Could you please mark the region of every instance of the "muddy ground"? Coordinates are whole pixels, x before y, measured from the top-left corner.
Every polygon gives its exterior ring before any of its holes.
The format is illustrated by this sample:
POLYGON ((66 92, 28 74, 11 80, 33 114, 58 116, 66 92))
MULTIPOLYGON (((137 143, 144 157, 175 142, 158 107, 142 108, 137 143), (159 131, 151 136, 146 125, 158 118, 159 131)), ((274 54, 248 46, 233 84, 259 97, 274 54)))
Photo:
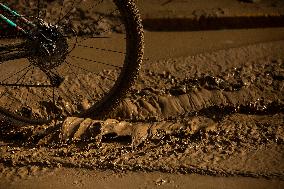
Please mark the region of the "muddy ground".
MULTIPOLYGON (((169 42, 175 37, 184 38, 187 43, 196 42, 197 49, 173 41, 167 45, 150 46, 152 52, 146 53, 139 79, 127 97, 107 120, 94 120, 69 117, 62 123, 53 123, 49 125, 24 125, 14 121, 2 119, 0 134, 0 188, 92 188, 96 186, 103 188, 160 188, 223 188, 283 188, 284 184, 284 116, 283 112, 284 94, 284 36, 283 29, 273 29, 269 32, 259 29, 252 32, 248 30, 230 31, 224 30, 220 35, 213 32, 182 33, 172 33, 169 42), (198 37, 189 40, 188 35, 198 37)), ((159 36, 164 34, 146 32, 146 36, 159 36)), ((148 42, 146 37, 148 43, 155 41, 150 37, 148 42)))
MULTIPOLYGON (((284 173, 283 163, 284 159, 283 148, 284 137, 283 122, 283 79, 284 41, 277 41, 240 47, 199 54, 192 56, 155 61, 145 61, 139 80, 130 93, 107 121, 75 118, 68 118, 63 124, 36 126, 24 126, 20 127, 14 122, 2 122, 0 155, 1 165, 1 186, 28 179, 32 179, 47 172, 52 175, 62 171, 61 167, 78 168, 89 170, 110 170, 115 171, 114 175, 130 171, 147 172, 156 171, 175 174, 182 174, 195 173, 203 175, 222 176, 241 176, 261 179, 265 178, 276 183, 275 187, 283 185, 284 173)), ((163 184, 169 182, 162 179, 157 183, 163 184)))

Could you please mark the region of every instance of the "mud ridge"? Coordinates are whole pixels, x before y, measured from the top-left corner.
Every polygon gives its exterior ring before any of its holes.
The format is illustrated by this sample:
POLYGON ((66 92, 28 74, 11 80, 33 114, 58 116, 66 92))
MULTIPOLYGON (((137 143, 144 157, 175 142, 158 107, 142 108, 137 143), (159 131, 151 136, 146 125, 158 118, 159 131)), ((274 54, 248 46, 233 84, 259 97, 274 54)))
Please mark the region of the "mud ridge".
POLYGON ((180 119, 187 116, 202 115, 220 120, 226 115, 235 113, 239 113, 255 115, 266 115, 279 113, 283 112, 283 101, 279 99, 272 100, 267 102, 262 96, 255 96, 250 94, 249 90, 240 92, 240 93, 235 92, 233 97, 230 93, 218 91, 210 91, 202 88, 201 90, 193 93, 174 96, 170 95, 156 97, 155 95, 151 96, 148 93, 147 100, 142 97, 134 100, 126 99, 119 107, 116 111, 113 116, 122 119, 129 119, 133 121, 140 121, 144 120, 153 121, 180 119))

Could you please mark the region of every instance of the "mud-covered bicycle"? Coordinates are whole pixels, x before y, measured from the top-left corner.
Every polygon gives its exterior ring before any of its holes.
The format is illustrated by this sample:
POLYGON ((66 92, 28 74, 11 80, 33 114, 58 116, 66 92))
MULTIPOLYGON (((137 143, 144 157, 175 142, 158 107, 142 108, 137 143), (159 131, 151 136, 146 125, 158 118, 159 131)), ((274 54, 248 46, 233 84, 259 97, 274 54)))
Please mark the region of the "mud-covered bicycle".
POLYGON ((133 0, 28 0, 16 0, 14 1, 3 1, 0 5, 0 33, 0 113, 6 116, 26 123, 37 124, 47 123, 55 119, 63 119, 67 116, 92 117, 103 117, 114 108, 125 95, 137 77, 143 55, 143 30, 139 13, 133 0))

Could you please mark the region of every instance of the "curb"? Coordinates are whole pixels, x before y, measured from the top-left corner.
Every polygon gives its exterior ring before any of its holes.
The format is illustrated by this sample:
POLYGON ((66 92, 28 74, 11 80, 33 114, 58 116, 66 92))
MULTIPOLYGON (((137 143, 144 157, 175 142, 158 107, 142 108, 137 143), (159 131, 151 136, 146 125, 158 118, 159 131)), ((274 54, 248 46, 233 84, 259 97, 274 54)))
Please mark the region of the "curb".
POLYGON ((238 16, 216 17, 207 17, 203 16, 198 18, 187 17, 181 18, 143 18, 143 23, 144 29, 151 31, 190 31, 209 30, 232 29, 258 28, 279 27, 284 27, 284 14, 282 15, 268 15, 246 16, 238 16))

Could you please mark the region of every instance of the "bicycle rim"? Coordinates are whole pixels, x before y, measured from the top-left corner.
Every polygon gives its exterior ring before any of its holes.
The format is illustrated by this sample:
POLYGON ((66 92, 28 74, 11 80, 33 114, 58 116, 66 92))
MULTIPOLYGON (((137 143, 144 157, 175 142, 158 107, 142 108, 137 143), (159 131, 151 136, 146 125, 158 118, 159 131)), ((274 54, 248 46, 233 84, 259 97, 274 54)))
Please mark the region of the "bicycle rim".
MULTIPOLYGON (((25 58, 0 62, 0 112, 5 115, 24 122, 35 124, 47 123, 54 119, 63 119, 68 116, 103 118, 117 106, 121 99, 125 96, 137 77, 143 54, 143 31, 138 11, 132 0, 56 0, 47 2, 35 0, 31 1, 20 0, 13 2, 4 3, 20 13, 38 26, 42 24, 53 26, 60 37, 55 45, 56 52, 52 56, 40 55, 43 53, 35 53, 25 58), (54 80, 52 75, 60 76, 60 86, 53 86, 54 80)), ((6 33, 1 33, 0 46, 21 43, 28 41, 25 37, 11 29, 5 29, 6 33)), ((32 45, 13 50, 18 52, 27 51, 35 51, 40 47, 32 45)), ((0 57, 12 52, 0 51, 0 57)))

